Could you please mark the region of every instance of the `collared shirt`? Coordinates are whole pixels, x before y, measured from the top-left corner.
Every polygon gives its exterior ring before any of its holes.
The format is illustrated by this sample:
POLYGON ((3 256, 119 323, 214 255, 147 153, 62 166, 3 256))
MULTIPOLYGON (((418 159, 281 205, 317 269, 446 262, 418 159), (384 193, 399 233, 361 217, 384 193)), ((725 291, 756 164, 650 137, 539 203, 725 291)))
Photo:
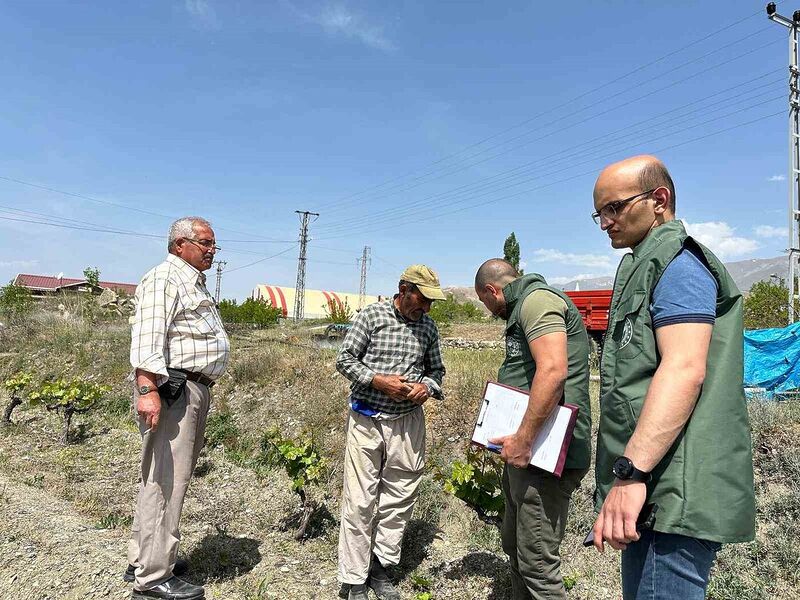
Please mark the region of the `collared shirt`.
POLYGON ((408 400, 397 401, 370 386, 376 374, 406 376, 409 382, 421 382, 427 385, 432 396, 442 398, 441 385, 445 372, 440 349, 438 328, 430 317, 424 314, 418 322, 407 319, 395 308, 393 299, 369 305, 359 313, 344 341, 337 358, 337 370, 351 381, 351 402, 354 409, 377 418, 390 418, 411 412, 419 406, 408 400))
POLYGON ((223 374, 228 363, 230 344, 214 301, 205 284, 205 277, 201 272, 179 257, 169 254, 166 260, 144 275, 135 293, 136 310, 133 319, 130 359, 132 367, 156 374, 157 385, 162 385, 168 378, 167 366, 201 373, 215 381, 223 374))

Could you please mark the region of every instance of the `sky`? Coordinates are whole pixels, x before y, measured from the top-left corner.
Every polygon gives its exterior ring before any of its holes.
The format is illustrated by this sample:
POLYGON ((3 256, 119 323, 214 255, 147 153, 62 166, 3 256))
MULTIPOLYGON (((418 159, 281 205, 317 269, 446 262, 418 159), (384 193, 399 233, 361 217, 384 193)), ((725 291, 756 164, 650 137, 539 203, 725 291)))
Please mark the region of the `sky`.
MULTIPOLYGON (((552 283, 613 274, 620 257, 591 218, 593 180, 605 165, 636 153, 655 153, 668 165, 676 185, 677 212, 693 234, 726 261, 780 256, 787 246, 787 29, 766 19, 763 1, 670 2, 611 0, 588 2, 328 2, 211 0, 66 2, 32 0, 0 2, 0 116, 0 283, 24 272, 79 278, 86 266, 98 267, 102 280, 133 283, 165 257, 168 224, 181 216, 200 215, 213 222, 223 262, 222 297, 244 300, 258 283, 293 287, 296 283, 300 209, 318 213, 309 228, 306 288, 358 292, 362 249, 369 246, 367 293, 391 294, 405 265, 424 262, 439 273, 443 285, 470 285, 481 261, 501 254, 505 238, 513 231, 520 243, 523 268, 543 274, 552 283)), ((782 2, 777 9, 791 15, 792 5, 782 2)))

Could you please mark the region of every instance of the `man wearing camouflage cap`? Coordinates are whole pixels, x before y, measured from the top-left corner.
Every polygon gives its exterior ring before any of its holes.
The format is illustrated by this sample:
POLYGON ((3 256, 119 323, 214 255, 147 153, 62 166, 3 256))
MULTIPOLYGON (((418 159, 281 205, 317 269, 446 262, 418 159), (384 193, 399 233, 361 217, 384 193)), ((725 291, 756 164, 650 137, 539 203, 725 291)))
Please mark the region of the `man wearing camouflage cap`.
POLYGON ((337 359, 337 370, 351 381, 344 464, 338 575, 340 582, 350 585, 349 600, 368 600, 368 586, 383 600, 399 600, 400 596, 384 568, 399 563, 403 532, 412 512, 425 459, 425 420, 422 405, 431 397, 441 398, 441 385, 445 370, 442 360, 436 323, 427 315, 434 300, 445 300, 436 273, 425 265, 411 265, 400 276, 399 291, 391 300, 371 304, 359 313, 344 341, 337 359))

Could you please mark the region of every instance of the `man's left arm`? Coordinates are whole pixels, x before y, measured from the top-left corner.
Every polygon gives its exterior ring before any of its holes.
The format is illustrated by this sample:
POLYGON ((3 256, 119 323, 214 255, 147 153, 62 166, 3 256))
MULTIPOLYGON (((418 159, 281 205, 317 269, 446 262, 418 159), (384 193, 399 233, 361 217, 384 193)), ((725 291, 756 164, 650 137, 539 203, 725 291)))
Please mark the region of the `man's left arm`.
MULTIPOLYGON (((639 470, 650 472, 659 464, 688 422, 700 393, 706 372, 706 362, 712 334, 712 325, 708 323, 678 323, 656 328, 655 336, 661 360, 648 389, 635 430, 623 453, 639 470)), ((627 544, 640 538, 636 530, 636 520, 644 504, 647 492, 645 483, 617 480, 606 498, 594 526, 595 546, 602 551, 603 539, 616 549, 624 549, 627 544)))
POLYGON ((423 403, 430 397, 434 397, 439 399, 443 398, 442 385, 443 378, 446 370, 442 358, 438 329, 434 329, 434 333, 425 353, 424 360, 424 371, 419 383, 414 385, 414 387, 408 396, 408 399, 419 404, 423 403))

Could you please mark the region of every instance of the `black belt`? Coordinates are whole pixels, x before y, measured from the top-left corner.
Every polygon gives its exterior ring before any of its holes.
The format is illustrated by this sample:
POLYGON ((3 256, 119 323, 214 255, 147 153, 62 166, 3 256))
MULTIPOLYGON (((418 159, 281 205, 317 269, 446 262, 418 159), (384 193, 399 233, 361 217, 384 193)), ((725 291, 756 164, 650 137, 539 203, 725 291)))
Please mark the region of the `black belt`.
POLYGON ((187 370, 179 369, 179 370, 187 375, 187 379, 201 384, 207 387, 212 387, 215 383, 215 381, 203 374, 198 372, 192 372, 187 370))

